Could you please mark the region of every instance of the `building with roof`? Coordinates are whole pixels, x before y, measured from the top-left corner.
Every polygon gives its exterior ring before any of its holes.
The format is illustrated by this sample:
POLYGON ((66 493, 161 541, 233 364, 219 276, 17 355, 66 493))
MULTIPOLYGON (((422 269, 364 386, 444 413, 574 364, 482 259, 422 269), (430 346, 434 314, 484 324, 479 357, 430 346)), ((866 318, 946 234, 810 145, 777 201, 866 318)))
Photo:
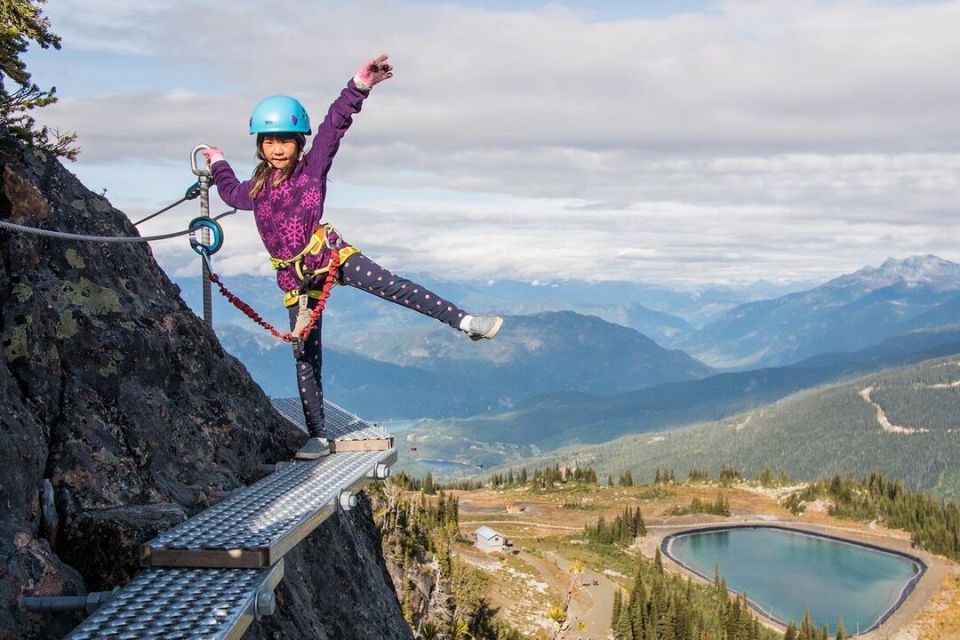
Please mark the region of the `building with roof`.
POLYGON ((509 541, 506 537, 487 526, 481 526, 476 530, 475 535, 476 539, 475 546, 479 549, 485 552, 504 552, 509 545, 509 541))

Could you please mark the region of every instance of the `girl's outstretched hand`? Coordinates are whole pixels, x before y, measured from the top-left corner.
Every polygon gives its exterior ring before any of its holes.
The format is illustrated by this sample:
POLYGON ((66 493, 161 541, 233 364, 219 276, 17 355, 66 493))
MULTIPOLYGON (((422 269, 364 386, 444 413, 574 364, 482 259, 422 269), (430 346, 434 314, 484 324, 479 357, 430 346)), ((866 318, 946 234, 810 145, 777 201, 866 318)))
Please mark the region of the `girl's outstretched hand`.
POLYGON ((216 147, 209 147, 201 150, 201 153, 208 162, 208 166, 212 166, 214 163, 225 159, 222 150, 216 147))
POLYGON ((393 76, 393 67, 388 63, 388 54, 382 54, 378 57, 368 61, 358 71, 357 76, 367 87, 371 87, 393 76))

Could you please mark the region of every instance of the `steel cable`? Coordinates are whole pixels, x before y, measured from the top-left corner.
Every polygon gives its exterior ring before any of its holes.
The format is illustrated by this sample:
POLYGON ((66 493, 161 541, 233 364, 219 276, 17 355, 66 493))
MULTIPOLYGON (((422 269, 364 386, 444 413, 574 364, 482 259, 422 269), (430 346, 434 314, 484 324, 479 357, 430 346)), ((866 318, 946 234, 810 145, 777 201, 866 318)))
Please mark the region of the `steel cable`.
MULTIPOLYGON (((191 228, 172 233, 141 237, 119 236, 100 236, 68 233, 27 226, 0 220, 0 228, 23 233, 49 238, 80 241, 87 241, 111 243, 128 243, 145 242, 168 239, 185 235, 192 232, 191 228)), ((220 214, 212 219, 216 221, 237 212, 236 208, 220 214)))

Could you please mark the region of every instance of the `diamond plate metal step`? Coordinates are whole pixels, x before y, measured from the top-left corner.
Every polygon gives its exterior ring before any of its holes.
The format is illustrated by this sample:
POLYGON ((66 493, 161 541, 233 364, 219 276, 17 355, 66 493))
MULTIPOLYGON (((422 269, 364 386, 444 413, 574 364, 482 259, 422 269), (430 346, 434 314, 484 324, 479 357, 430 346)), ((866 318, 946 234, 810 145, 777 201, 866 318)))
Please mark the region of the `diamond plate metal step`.
POLYGON ((265 599, 272 598, 272 592, 283 576, 283 562, 268 569, 157 569, 142 572, 108 602, 69 634, 66 640, 123 639, 180 640, 185 639, 210 640, 239 639, 258 615, 258 598, 263 611, 265 599))
MULTIPOLYGON (((381 427, 364 420, 331 402, 324 400, 325 427, 331 443, 331 451, 336 452, 377 450, 387 450, 393 448, 393 437, 381 427)), ((271 402, 275 409, 290 422, 302 430, 306 431, 306 426, 301 401, 295 398, 271 398, 271 402)))
POLYGON ((279 470, 183 523, 163 533, 144 545, 141 550, 141 562, 146 566, 253 568, 271 566, 318 526, 340 506, 350 508, 341 502, 341 496, 355 493, 375 477, 383 477, 388 466, 396 461, 396 449, 334 454, 314 461, 296 461, 285 464, 279 470))

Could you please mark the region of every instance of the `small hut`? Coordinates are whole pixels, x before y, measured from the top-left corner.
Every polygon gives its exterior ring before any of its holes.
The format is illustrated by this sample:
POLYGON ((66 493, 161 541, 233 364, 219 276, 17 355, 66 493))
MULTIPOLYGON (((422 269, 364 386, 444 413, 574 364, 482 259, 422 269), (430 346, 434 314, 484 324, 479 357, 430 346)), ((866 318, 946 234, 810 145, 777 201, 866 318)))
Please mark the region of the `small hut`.
POLYGON ((475 546, 479 549, 485 552, 504 552, 509 543, 508 539, 505 536, 486 526, 481 526, 476 531, 476 537, 475 546))

